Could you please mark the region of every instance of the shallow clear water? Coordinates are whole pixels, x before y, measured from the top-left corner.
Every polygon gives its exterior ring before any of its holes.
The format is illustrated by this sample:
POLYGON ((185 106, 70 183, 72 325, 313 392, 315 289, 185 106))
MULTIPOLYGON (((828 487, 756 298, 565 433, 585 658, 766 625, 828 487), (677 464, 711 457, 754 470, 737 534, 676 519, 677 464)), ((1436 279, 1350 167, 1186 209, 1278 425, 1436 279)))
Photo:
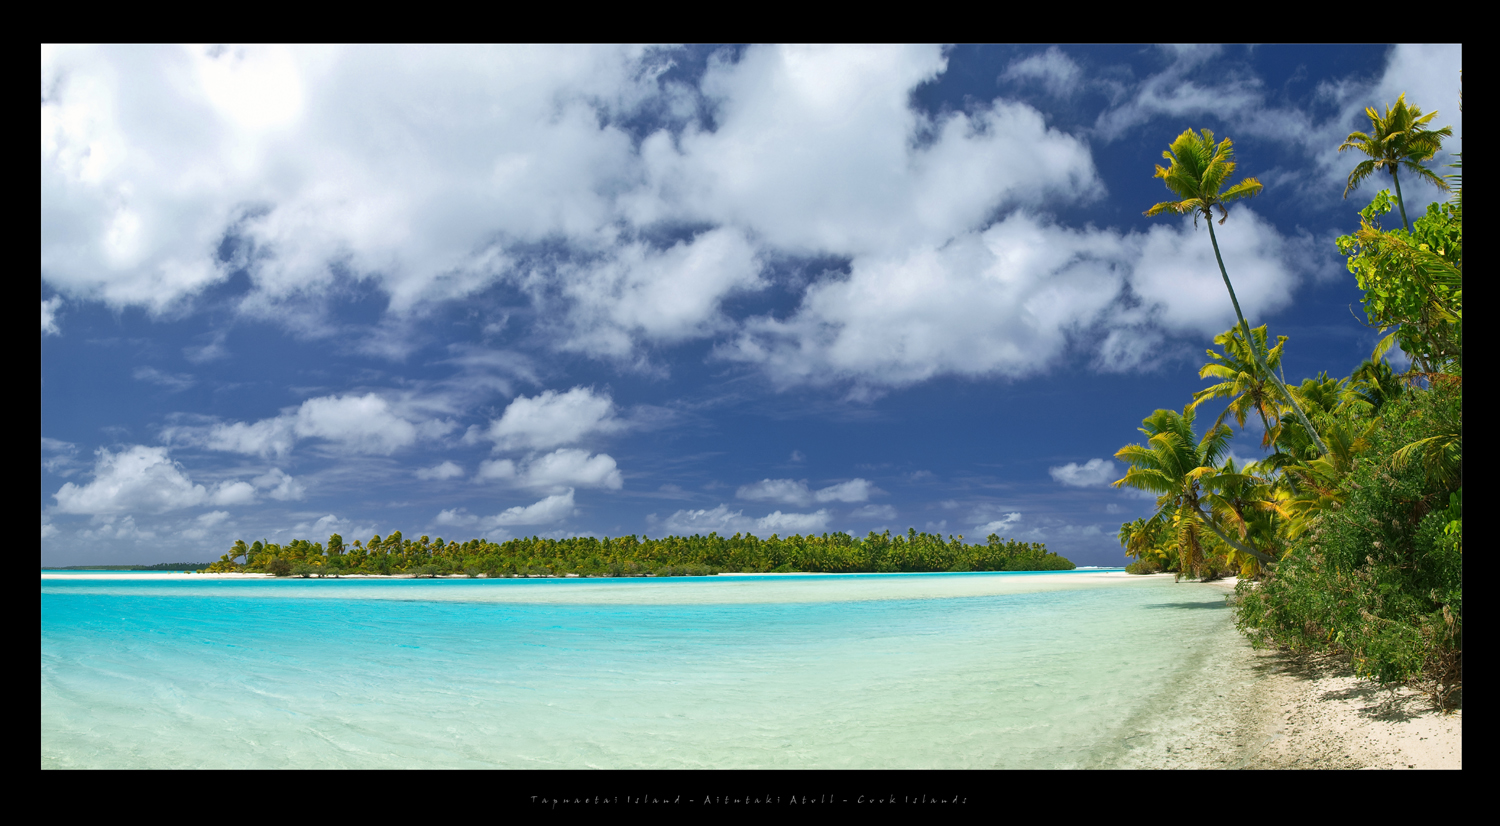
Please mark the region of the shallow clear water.
POLYGON ((1005 574, 988 573, 607 580, 288 580, 62 575, 42 580, 41 719, 43 767, 533 767, 1042 768, 1111 765, 1127 719, 1189 679, 1207 648, 1227 644, 1234 634, 1222 592, 1157 577, 1112 577, 1093 573, 1005 574))

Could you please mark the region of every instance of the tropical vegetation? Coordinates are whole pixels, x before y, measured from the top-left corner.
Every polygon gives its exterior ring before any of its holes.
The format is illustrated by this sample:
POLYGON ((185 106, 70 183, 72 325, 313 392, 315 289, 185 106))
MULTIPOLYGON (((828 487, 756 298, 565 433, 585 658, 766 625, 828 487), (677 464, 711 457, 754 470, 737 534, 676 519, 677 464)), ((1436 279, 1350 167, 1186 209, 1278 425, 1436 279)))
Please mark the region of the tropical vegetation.
POLYGON ((323 577, 357 574, 429 576, 454 575, 497 577, 536 576, 665 576, 710 575, 722 572, 821 572, 825 573, 1072 570, 1075 564, 1047 550, 1043 544, 1005 540, 992 533, 984 545, 966 544, 963 537, 920 533, 911 528, 907 534, 871 533, 862 540, 845 533, 761 538, 748 534, 675 536, 653 539, 631 535, 619 537, 519 538, 497 543, 478 538, 459 543, 422 536, 414 541, 397 532, 346 545, 341 535, 331 534, 326 544, 299 539, 286 544, 236 541, 230 551, 204 570, 211 572, 261 572, 284 576, 323 577))
MULTIPOLYGON (((1142 422, 1143 443, 1126 445, 1116 455, 1128 468, 1116 484, 1156 495, 1154 514, 1122 525, 1118 534, 1133 573, 1169 572, 1202 580, 1236 573, 1236 625, 1258 646, 1345 658, 1357 673, 1384 683, 1419 682, 1441 706, 1451 704, 1462 687, 1462 373, 1462 188, 1459 174, 1441 177, 1421 164, 1433 158, 1452 129, 1427 129, 1434 116, 1406 103, 1404 95, 1382 113, 1368 109, 1373 131, 1352 133, 1340 149, 1356 149, 1371 157, 1351 170, 1345 196, 1376 171, 1389 171, 1397 194, 1382 189, 1359 214, 1359 228, 1335 243, 1361 290, 1367 324, 1380 335, 1373 353, 1342 379, 1324 372, 1291 385, 1282 375, 1287 336, 1271 338, 1266 326, 1251 328, 1241 311, 1209 220, 1209 235, 1238 324, 1217 336, 1199 375, 1210 382, 1182 410, 1158 409, 1142 422), (1453 193, 1448 202, 1431 204, 1415 222, 1408 222, 1400 187, 1400 171, 1453 193), (1243 430, 1249 421, 1262 427, 1263 457, 1241 463, 1229 455, 1230 421, 1243 430), (1203 403, 1225 402, 1224 411, 1199 436, 1195 413, 1203 403), (1403 226, 1386 230, 1381 217, 1399 208, 1403 226), (1397 346, 1410 364, 1400 370, 1387 358, 1397 346)), ((1227 218, 1226 203, 1258 194, 1264 188, 1253 177, 1225 188, 1234 169, 1231 141, 1188 130, 1163 154, 1172 164, 1155 172, 1179 199, 1157 204, 1146 212, 1227 218)))

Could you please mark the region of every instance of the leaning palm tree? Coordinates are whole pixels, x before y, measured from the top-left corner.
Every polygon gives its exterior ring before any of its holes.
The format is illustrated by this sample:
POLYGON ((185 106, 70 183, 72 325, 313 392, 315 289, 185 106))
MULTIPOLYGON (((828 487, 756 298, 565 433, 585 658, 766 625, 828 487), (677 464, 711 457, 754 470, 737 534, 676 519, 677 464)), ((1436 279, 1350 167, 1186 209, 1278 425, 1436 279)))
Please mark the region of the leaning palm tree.
POLYGON ((1404 204, 1398 172, 1402 168, 1445 191, 1450 190, 1449 182, 1422 166, 1421 162, 1431 159, 1441 147, 1442 139, 1452 135, 1451 126, 1429 131, 1425 126, 1437 115, 1436 111, 1423 115, 1419 107, 1406 105, 1402 92, 1394 106, 1387 107, 1383 116, 1372 107, 1367 107, 1366 112, 1372 124, 1372 134, 1352 131, 1338 150, 1355 149, 1369 156, 1369 160, 1360 163, 1350 172, 1344 198, 1364 180, 1382 168, 1391 173, 1405 229, 1411 231, 1404 204))
POLYGON ((1233 431, 1221 424, 1214 427, 1199 441, 1193 430, 1195 414, 1191 403, 1180 413, 1162 408, 1146 418, 1140 431, 1148 437, 1147 445, 1128 444, 1114 455, 1129 465, 1124 477, 1112 483, 1116 487, 1126 486, 1157 494, 1157 510, 1141 530, 1170 530, 1176 539, 1180 562, 1179 570, 1182 575, 1196 575, 1204 568, 1207 539, 1202 529, 1207 528, 1223 543, 1269 565, 1277 560, 1226 532, 1215 515, 1233 510, 1233 505, 1219 491, 1244 481, 1242 473, 1221 471, 1217 466, 1226 456, 1233 431))
MULTIPOLYGON (((1158 203, 1144 213, 1149 217, 1168 212, 1193 215, 1195 226, 1200 215, 1206 218, 1216 259, 1246 342, 1253 342, 1251 330, 1242 313, 1222 259, 1214 230, 1213 209, 1219 209, 1221 226, 1227 218, 1227 203, 1254 196, 1264 188, 1256 178, 1247 178, 1225 190, 1221 190, 1237 166, 1233 158, 1232 142, 1227 138, 1216 146, 1211 130, 1201 130, 1201 136, 1189 128, 1176 138, 1163 156, 1170 161, 1169 167, 1156 166, 1155 176, 1164 179, 1165 184, 1181 200, 1158 203)), ((1264 356, 1252 346, 1251 351, 1260 370, 1273 382, 1317 443, 1322 453, 1327 451, 1282 380, 1267 367, 1264 356)))

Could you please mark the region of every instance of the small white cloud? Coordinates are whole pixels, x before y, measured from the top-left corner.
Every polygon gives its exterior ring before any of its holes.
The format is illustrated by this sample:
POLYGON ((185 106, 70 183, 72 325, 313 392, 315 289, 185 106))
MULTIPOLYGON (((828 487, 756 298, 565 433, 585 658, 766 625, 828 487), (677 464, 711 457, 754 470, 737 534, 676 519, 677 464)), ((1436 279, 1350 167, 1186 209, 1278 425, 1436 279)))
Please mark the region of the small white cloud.
POLYGON ((57 324, 57 312, 61 305, 62 299, 59 295, 50 299, 41 301, 41 335, 60 335, 60 329, 57 324))
POLYGON ((270 471, 252 480, 256 488, 267 491, 267 495, 276 500, 283 501, 299 500, 305 497, 306 489, 304 484, 274 466, 270 471))
POLYGON ((575 512, 574 492, 571 488, 565 492, 549 496, 531 505, 523 507, 513 507, 484 520, 487 525, 493 527, 512 525, 528 525, 549 524, 564 520, 575 512))
POLYGON ((805 480, 777 479, 765 479, 756 483, 740 487, 735 494, 737 498, 753 501, 777 502, 797 506, 803 506, 816 502, 860 502, 868 500, 871 494, 881 492, 869 482, 860 477, 849 481, 833 485, 814 491, 810 490, 805 480))
POLYGON ((457 526, 461 527, 472 525, 478 521, 478 517, 468 513, 464 508, 441 510, 435 520, 436 524, 444 526, 457 526))
POLYGON ((804 462, 806 460, 806 456, 799 450, 794 449, 791 453, 790 457, 790 461, 796 463, 804 462))
POLYGON ((513 480, 517 478, 517 472, 516 463, 508 458, 501 460, 490 460, 482 461, 476 474, 474 481, 478 482, 490 480, 513 480))
POLYGON ((805 481, 797 481, 789 479, 764 479, 757 483, 741 486, 736 492, 737 498, 753 501, 763 501, 778 502, 794 505, 804 505, 812 502, 812 495, 805 481))
POLYGON ((825 508, 812 513, 784 513, 779 510, 760 518, 746 517, 742 510, 730 511, 726 505, 721 504, 712 509, 679 510, 663 521, 663 526, 668 532, 678 535, 705 534, 716 532, 723 536, 739 533, 749 533, 764 537, 774 533, 785 535, 815 533, 825 531, 831 515, 825 508))
POLYGON ((1079 487, 1100 486, 1110 484, 1119 477, 1115 463, 1109 460, 1097 458, 1091 459, 1081 465, 1074 463, 1049 468, 1049 473, 1054 480, 1064 485, 1079 487))
POLYGON ((891 520, 897 518, 897 512, 893 506, 887 504, 883 505, 875 505, 871 504, 860 507, 851 512, 851 517, 882 520, 891 520))
POLYGON ((867 501, 873 493, 881 492, 873 484, 863 478, 856 478, 848 481, 823 488, 813 494, 814 499, 818 502, 841 502, 850 503, 867 501))
POLYGON ((622 425, 613 415, 613 402, 607 394, 596 395, 591 388, 576 387, 563 394, 548 390, 534 397, 518 397, 510 403, 500 418, 492 422, 487 434, 499 449, 544 449, 577 442, 592 433, 607 433, 620 429, 622 425))
POLYGON ((230 512, 219 510, 214 511, 202 514, 196 518, 197 523, 205 527, 211 527, 221 523, 230 517, 230 512))
POLYGON ((993 533, 997 533, 1010 529, 1021 521, 1022 515, 1018 512, 1012 512, 1005 515, 1002 519, 992 521, 975 527, 975 533, 982 536, 986 536, 993 533))
POLYGON ((137 380, 144 381, 164 387, 174 392, 178 392, 192 387, 196 382, 191 375, 167 373, 149 366, 143 366, 134 370, 132 376, 137 380))
POLYGON ((253 504, 256 500, 255 487, 248 483, 241 481, 235 481, 218 484, 208 500, 211 505, 240 505, 253 504))
POLYGON ((443 480, 462 476, 464 472, 462 467, 451 461, 445 461, 430 468, 418 469, 415 474, 418 478, 426 480, 443 480))
POLYGON ((529 462, 524 474, 524 485, 547 488, 575 487, 618 489, 622 488, 622 477, 613 458, 603 453, 590 456, 587 450, 562 448, 529 462))
POLYGON ((1082 75, 1082 68, 1056 46, 1051 46, 1044 52, 1032 55, 1012 62, 1002 74, 999 79, 1040 82, 1054 97, 1067 98, 1075 91, 1082 75))

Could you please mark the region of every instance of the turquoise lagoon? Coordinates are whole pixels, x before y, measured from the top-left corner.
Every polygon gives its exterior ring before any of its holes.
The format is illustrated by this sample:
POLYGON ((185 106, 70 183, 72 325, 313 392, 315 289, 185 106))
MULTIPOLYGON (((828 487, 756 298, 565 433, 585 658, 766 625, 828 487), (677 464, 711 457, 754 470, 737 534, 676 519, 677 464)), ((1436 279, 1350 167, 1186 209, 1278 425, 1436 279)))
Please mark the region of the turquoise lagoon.
POLYGON ((1201 680, 1206 652, 1238 644, 1222 589, 1160 578, 1086 572, 1034 573, 731 576, 668 579, 284 580, 152 575, 43 574, 41 605, 41 764, 47 767, 972 768, 1097 767, 1115 765, 1144 715, 1187 682, 1201 680))

